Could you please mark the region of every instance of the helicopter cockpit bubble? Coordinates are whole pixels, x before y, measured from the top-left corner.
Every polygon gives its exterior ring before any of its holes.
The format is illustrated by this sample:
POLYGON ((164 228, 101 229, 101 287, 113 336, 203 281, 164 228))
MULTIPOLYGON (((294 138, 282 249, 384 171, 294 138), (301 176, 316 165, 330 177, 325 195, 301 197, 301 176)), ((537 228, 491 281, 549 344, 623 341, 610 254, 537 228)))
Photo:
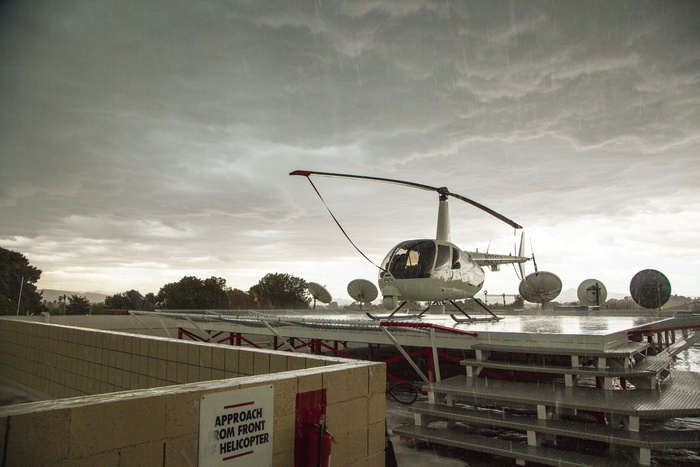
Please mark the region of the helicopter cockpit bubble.
POLYGON ((380 271, 380 279, 388 271, 396 279, 413 279, 426 278, 430 277, 435 262, 436 252, 436 244, 434 240, 412 240, 403 242, 392 249, 382 263, 384 271, 380 271))

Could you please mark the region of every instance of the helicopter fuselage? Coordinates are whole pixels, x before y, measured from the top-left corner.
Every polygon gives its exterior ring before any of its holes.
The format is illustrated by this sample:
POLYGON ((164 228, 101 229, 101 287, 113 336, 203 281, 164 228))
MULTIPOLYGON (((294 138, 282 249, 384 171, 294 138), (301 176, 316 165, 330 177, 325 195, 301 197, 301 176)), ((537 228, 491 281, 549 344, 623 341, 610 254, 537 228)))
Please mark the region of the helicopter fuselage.
POLYGON ((384 306, 388 309, 395 309, 399 301, 433 301, 456 300, 471 298, 483 287, 485 276, 483 269, 466 253, 448 241, 429 239, 417 239, 403 242, 394 247, 387 255, 382 263, 378 281, 381 292, 384 297, 384 306))

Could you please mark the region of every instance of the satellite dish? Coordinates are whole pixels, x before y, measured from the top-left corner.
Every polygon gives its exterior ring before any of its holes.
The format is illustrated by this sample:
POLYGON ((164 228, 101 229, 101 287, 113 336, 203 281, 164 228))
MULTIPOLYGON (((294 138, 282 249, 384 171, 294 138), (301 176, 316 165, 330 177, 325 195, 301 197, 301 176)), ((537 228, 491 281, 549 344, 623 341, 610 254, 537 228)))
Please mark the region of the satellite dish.
POLYGON ((552 300, 558 296, 562 288, 562 283, 559 277, 552 273, 548 272, 536 272, 529 275, 519 283, 519 294, 527 301, 533 303, 539 303, 543 304, 552 300))
POLYGON ((314 300, 314 305, 313 309, 315 309, 317 300, 323 303, 329 304, 332 300, 332 297, 325 287, 317 283, 313 282, 309 282, 307 285, 307 288, 314 300))
POLYGON ((603 304, 607 297, 607 289, 601 281, 594 279, 587 279, 580 284, 577 291, 577 294, 580 304, 586 306, 599 306, 603 304))
POLYGON ((371 282, 364 279, 355 279, 348 284, 347 289, 348 294, 356 301, 359 303, 361 308, 363 303, 370 303, 378 297, 378 288, 371 282))
POLYGON ((630 285, 630 292, 633 299, 636 303, 644 308, 651 309, 657 309, 664 305, 669 299, 671 295, 671 284, 664 274, 656 270, 650 269, 639 271, 632 279, 630 285))

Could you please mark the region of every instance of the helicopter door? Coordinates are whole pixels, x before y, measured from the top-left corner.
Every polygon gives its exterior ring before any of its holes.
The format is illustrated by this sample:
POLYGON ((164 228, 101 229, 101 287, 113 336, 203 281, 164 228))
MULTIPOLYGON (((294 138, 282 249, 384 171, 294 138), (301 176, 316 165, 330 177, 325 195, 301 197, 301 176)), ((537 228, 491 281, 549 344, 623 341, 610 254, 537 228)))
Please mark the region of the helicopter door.
POLYGON ((421 241, 415 241, 405 242, 401 244, 394 249, 391 261, 387 269, 396 279, 408 279, 429 278, 435 261, 435 252, 436 254, 435 242, 430 240, 423 240, 421 241))

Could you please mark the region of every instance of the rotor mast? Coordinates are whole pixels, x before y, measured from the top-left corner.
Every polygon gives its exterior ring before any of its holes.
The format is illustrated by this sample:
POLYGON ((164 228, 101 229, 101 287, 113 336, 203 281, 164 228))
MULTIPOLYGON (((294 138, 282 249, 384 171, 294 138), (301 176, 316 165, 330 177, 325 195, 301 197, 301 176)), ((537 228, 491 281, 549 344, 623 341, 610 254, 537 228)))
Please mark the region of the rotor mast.
POLYGON ((437 225, 436 240, 450 242, 450 228, 449 211, 449 207, 446 194, 440 193, 438 216, 437 225))

